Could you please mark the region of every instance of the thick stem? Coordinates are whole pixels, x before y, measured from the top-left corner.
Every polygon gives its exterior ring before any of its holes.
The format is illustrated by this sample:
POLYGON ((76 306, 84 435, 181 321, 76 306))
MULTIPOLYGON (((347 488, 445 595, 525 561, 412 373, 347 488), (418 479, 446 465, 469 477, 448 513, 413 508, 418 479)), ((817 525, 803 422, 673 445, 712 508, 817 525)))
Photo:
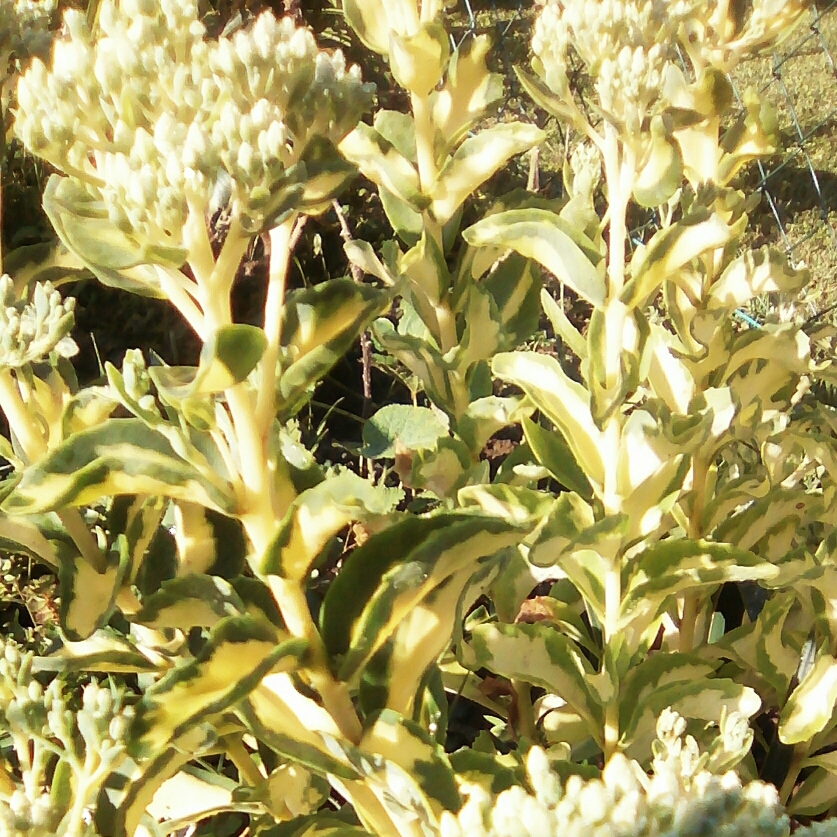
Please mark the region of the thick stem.
POLYGON ((5 414, 11 432, 17 441, 28 464, 37 460, 46 453, 47 445, 43 435, 37 431, 37 423, 29 413, 19 390, 17 382, 10 369, 0 369, 0 409, 5 414))
POLYGON ((250 753, 244 745, 240 735, 233 735, 225 738, 223 742, 227 753, 238 770, 243 782, 252 787, 256 787, 263 783, 266 777, 260 772, 250 753))
MULTIPOLYGON (((160 284, 161 290, 180 313, 195 333, 202 340, 206 339, 204 315, 194 300, 193 296, 188 287, 189 283, 195 284, 190 279, 178 271, 157 266, 156 271, 160 284)), ((198 290, 198 286, 194 286, 195 294, 198 290)))
POLYGON ((524 737, 536 744, 538 736, 531 694, 531 685, 524 680, 512 679, 511 684, 516 696, 516 702, 518 714, 517 731, 518 737, 524 737))
POLYGON ((619 708, 617 698, 615 697, 606 705, 604 732, 604 747, 603 752, 605 764, 618 750, 618 744, 620 733, 619 727, 618 712, 619 708))
POLYGON ((245 233, 239 220, 233 215, 224 243, 209 278, 199 285, 201 303, 207 322, 207 326, 210 331, 232 322, 230 295, 235 278, 242 260, 253 239, 252 235, 245 233))
POLYGON ((455 316, 446 301, 442 301, 438 306, 434 306, 439 330, 439 347, 442 353, 445 354, 458 345, 459 340, 457 332, 455 316))
POLYGON ((259 434, 266 434, 275 415, 276 367, 278 361, 282 319, 284 309, 287 275, 292 249, 292 243, 298 216, 292 216, 277 227, 270 230, 270 256, 268 286, 264 312, 264 330, 267 341, 267 346, 261 360, 259 389, 257 399, 255 421, 259 434))
POLYGON ((433 145, 434 131, 429 96, 411 93, 411 102, 415 126, 416 148, 420 190, 428 193, 438 175, 438 169, 433 145))
POLYGON ((353 705, 346 685, 332 677, 327 666, 325 649, 312 617, 301 585, 295 581, 277 576, 269 576, 268 583, 280 609, 287 628, 295 636, 304 638, 308 641, 309 655, 308 672, 312 685, 320 695, 323 705, 346 738, 354 744, 358 744, 364 731, 353 705))

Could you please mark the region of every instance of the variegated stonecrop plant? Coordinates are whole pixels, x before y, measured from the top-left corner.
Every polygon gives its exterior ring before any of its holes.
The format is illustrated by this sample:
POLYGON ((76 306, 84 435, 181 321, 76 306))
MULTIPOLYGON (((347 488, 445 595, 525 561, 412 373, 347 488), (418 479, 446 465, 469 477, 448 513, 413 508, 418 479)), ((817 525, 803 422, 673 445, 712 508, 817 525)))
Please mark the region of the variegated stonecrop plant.
MULTIPOLYGON (((741 335, 726 327, 728 309, 779 283, 784 290, 803 278, 758 255, 716 279, 743 224, 746 201, 726 185, 739 164, 767 145, 754 104, 718 157, 719 65, 780 29, 775 8, 766 31, 727 27, 724 6, 714 16, 674 17, 660 35, 684 37, 699 83, 674 78, 667 94, 646 80, 654 129, 605 119, 610 216, 595 217, 589 163, 566 181, 574 199, 556 204, 515 193, 464 234, 467 247, 454 252, 460 208, 513 155, 538 144, 542 132, 515 122, 477 131, 501 81, 484 66, 487 42, 463 41, 452 53, 438 2, 354 0, 345 17, 369 47, 387 55, 395 79, 410 92, 411 114, 379 113, 372 126, 356 126, 372 93, 340 56, 318 51, 310 32, 267 14, 218 41, 206 41, 195 4, 181 0, 104 0, 90 25, 81 13, 69 10, 48 66, 36 60, 18 85, 15 131, 55 168, 43 204, 64 248, 52 250, 47 273, 33 251, 10 255, 15 276, 4 279, 0 401, 11 439, 2 452, 15 469, 2 490, 1 540, 57 569, 63 644, 54 654, 34 659, 11 646, 2 649, 3 762, 0 764, 0 826, 9 834, 161 834, 219 812, 244 812, 252 834, 689 833, 700 823, 733 832, 787 834, 776 795, 762 784, 713 777, 736 765, 749 749, 754 689, 715 675, 692 688, 684 679, 718 673, 701 647, 701 622, 684 643, 686 619, 720 580, 766 577, 779 584, 759 546, 701 524, 709 506, 693 474, 704 443, 725 432, 716 416, 779 423, 793 397, 770 375, 809 374, 807 359, 775 344, 768 386, 747 353, 728 359, 741 335), (430 444, 409 448, 416 413, 382 415, 367 434, 367 455, 392 453, 406 487, 433 492, 442 508, 426 516, 394 511, 402 494, 344 471, 321 468, 301 443, 292 419, 337 357, 399 298, 397 326, 377 320, 374 335, 419 380, 434 407, 430 444), (170 301, 203 345, 198 367, 149 366, 137 351, 94 386, 79 389, 68 363, 73 305, 43 281, 75 266, 105 283, 170 301), (359 241, 349 246, 350 257, 379 280, 376 285, 335 278, 308 290, 287 290, 288 259, 297 224, 324 210, 355 169, 347 159, 382 187, 382 200, 401 240, 380 259, 359 241), (551 748, 524 747, 503 757, 483 746, 447 757, 445 686, 463 686, 464 666, 484 666, 512 680, 517 730, 551 748), (496 352, 511 349, 535 327, 539 280, 531 259, 539 260, 595 306, 587 343, 546 303, 563 337, 579 354, 586 387, 572 383, 556 364, 500 353, 491 362, 498 378, 518 384, 524 395, 494 397, 487 365, 496 352), (233 323, 229 294, 240 262, 257 234, 269 235, 270 267, 262 327, 233 323), (664 206, 661 235, 626 274, 618 235, 631 194, 645 204, 664 206), (557 430, 526 422, 527 445, 493 482, 478 456, 484 442, 498 428, 538 410, 557 430), (604 635, 602 643, 570 596, 538 601, 549 617, 533 628, 511 625, 535 579, 553 577, 555 563, 604 635), (372 535, 344 560, 319 606, 309 600, 317 566, 347 523, 361 522, 372 535), (55 681, 40 685, 52 671, 136 675, 137 690, 89 686, 74 708, 55 681), (435 664, 459 628, 458 614, 483 592, 490 592, 498 620, 472 614, 455 663, 435 664), (704 339, 715 322, 727 340, 692 367, 666 340, 704 339), (624 724, 620 707, 676 705, 692 721, 718 722, 716 739, 672 713, 624 724), (683 316, 676 336, 649 320, 645 306, 660 284, 669 283, 669 317, 683 316), (611 759, 600 779, 571 778, 587 739, 611 759), (627 669, 650 648, 652 627, 664 625, 663 650, 629 684, 627 669), (655 737, 653 779, 616 750, 640 753, 655 737), (543 473, 574 489, 556 497, 530 486, 543 473), (207 222, 221 209, 223 246, 216 253, 207 222), (228 781, 205 766, 218 755, 233 763, 228 781), (674 197, 683 171, 692 172, 696 194, 674 197), (629 173, 611 183, 607 154, 629 173), (636 132, 632 157, 624 158, 628 127, 636 132), (533 707, 531 683, 548 693, 533 707)), ((766 629, 728 640, 724 657, 757 679, 766 629)), ((815 590, 824 556, 801 556, 783 582, 815 590)), ((731 458, 724 471, 737 510, 748 457, 731 458)), ((528 81, 539 98, 565 116, 572 100, 528 81)), ((773 452, 773 469, 792 465, 799 441, 773 452)), ((781 636, 767 644, 785 663, 800 650, 781 636)), ((785 729, 797 730, 804 701, 796 700, 785 729)), ((624 4, 632 12, 659 12, 654 4, 624 4)))
MULTIPOLYGON (((349 257, 371 275, 408 279, 396 325, 380 319, 372 329, 378 341, 417 378, 430 406, 385 406, 365 427, 366 454, 393 459, 402 483, 449 507, 474 508, 537 526, 487 589, 493 606, 474 611, 442 671, 445 685, 486 707, 500 736, 548 743, 574 761, 621 753, 647 754, 658 714, 673 704, 701 738, 720 717, 779 713, 778 735, 759 740, 768 757, 743 763, 744 774, 762 773, 781 785, 781 799, 799 816, 819 815, 835 804, 835 640, 833 610, 834 412, 804 398, 812 379, 833 374, 812 360, 812 346, 828 335, 809 333, 782 308, 756 330, 742 327, 734 314, 763 293, 793 298, 808 282, 808 274, 768 247, 753 252, 741 244, 756 197, 736 188, 736 177, 747 162, 776 152, 777 134, 772 112, 750 91, 737 105, 727 75, 744 57, 779 42, 801 18, 804 2, 700 3, 546 1, 535 26, 535 74, 519 69, 519 80, 538 104, 572 132, 575 148, 564 167, 565 198, 552 202, 520 191, 500 198, 484 219, 462 232, 466 247, 455 246, 456 215, 446 214, 447 178, 468 160, 483 157, 486 172, 507 153, 501 137, 527 138, 514 122, 465 136, 446 125, 449 86, 479 51, 479 40, 462 45, 451 55, 434 22, 386 5, 346 1, 347 18, 366 44, 389 58, 395 79, 409 92, 413 115, 380 111, 364 133, 378 150, 354 137, 346 152, 376 186, 400 244, 390 244, 379 262, 364 245, 349 245, 349 257), (501 352, 507 334, 516 342, 533 330, 530 305, 539 285, 531 261, 541 264, 591 309, 584 333, 545 290, 543 308, 567 354, 566 363, 538 352, 501 352), (754 581, 775 592, 736 629, 725 631, 717 603, 722 584, 754 581), (491 480, 479 452, 488 431, 521 420, 525 441, 491 480), (640 246, 629 248, 629 210, 636 206, 654 212, 658 230, 640 246), (573 52, 591 79, 586 111, 568 81, 568 55, 573 52), (398 63, 411 55, 425 55, 431 78, 404 73, 398 63), (484 369, 489 357, 492 374, 524 395, 496 397, 484 369), (530 599, 536 582, 554 580, 551 595, 530 599), (543 491, 545 477, 561 491, 543 491)), ((490 81, 475 88, 490 96, 490 81)))

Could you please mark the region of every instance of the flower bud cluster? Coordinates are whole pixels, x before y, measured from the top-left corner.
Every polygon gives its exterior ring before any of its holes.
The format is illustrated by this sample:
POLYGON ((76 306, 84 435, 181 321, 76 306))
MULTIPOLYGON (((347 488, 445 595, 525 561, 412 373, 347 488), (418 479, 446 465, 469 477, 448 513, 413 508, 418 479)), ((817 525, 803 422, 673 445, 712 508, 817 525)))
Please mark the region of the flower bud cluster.
POLYGON ((190 210, 206 213, 219 173, 225 170, 232 180, 233 208, 246 211, 248 201, 269 195, 287 168, 299 160, 312 136, 324 136, 336 144, 355 126, 371 100, 371 87, 362 83, 357 67, 347 68, 342 54, 319 53, 310 30, 296 27, 289 17, 278 21, 267 11, 248 28, 214 42, 206 41, 195 0, 103 0, 95 38, 80 11, 65 11, 65 36, 56 43, 50 67, 37 60, 19 81, 16 132, 28 148, 86 186, 92 196, 103 201, 112 222, 157 246, 181 246, 183 225, 190 210))
MULTIPOLYGON (((65 760, 77 775, 74 785, 77 793, 83 788, 89 798, 83 801, 91 805, 101 783, 123 760, 133 715, 133 709, 122 705, 121 695, 91 682, 82 692, 81 707, 76 710, 69 708, 59 680, 54 680, 45 688, 31 676, 32 653, 22 653, 16 645, 0 638, 0 732, 8 733, 14 747, 21 776, 18 786, 4 798, 0 794, 0 835, 35 837, 69 834, 67 812, 61 809, 47 788, 50 775, 54 775, 55 757, 65 760)), ((83 836, 96 834, 92 827, 83 831, 83 836)), ((74 800, 68 800, 69 808, 76 807, 74 800)), ((0 758, 1 767, 9 762, 0 758)))
POLYGON ((13 57, 26 57, 43 51, 50 41, 49 26, 57 5, 57 0, 0 0, 0 81, 4 77, 9 59, 13 57))
POLYGON ((648 837, 719 833, 731 836, 784 837, 788 831, 788 818, 782 813, 776 789, 759 781, 744 786, 733 772, 716 777, 702 767, 705 762, 692 738, 684 738, 686 722, 671 711, 660 718, 653 777, 647 777, 636 764, 620 754, 609 760, 600 779, 584 781, 579 775, 571 775, 563 786, 550 766, 547 753, 534 746, 526 756, 526 770, 531 793, 517 785, 494 797, 477 785, 464 787, 467 801, 458 814, 443 813, 440 826, 442 837, 635 837, 648 837))
POLYGON ((35 284, 30 301, 19 300, 15 294, 13 280, 6 274, 0 277, 0 367, 17 368, 42 360, 53 352, 62 357, 72 357, 79 351, 74 341, 68 336, 73 326, 75 299, 71 297, 63 299, 58 291, 48 282, 35 284))
POLYGON ((569 95, 569 84, 566 72, 567 51, 570 44, 585 64, 592 77, 602 110, 615 122, 630 132, 638 132, 659 98, 665 66, 673 58, 678 29, 694 5, 686 0, 604 0, 590 4, 582 0, 548 0, 535 23, 532 47, 541 64, 546 82, 559 96, 569 95))

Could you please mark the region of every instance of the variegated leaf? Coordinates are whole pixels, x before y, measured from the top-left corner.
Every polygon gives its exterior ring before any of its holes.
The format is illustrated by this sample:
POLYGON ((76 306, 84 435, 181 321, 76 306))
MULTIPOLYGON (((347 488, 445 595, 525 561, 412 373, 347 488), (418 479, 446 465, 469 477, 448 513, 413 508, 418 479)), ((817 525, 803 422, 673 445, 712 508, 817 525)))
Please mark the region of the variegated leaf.
POLYGON ((138 754, 156 754, 162 752, 170 743, 203 721, 235 706, 251 692, 268 672, 292 669, 297 666, 306 646, 305 640, 288 637, 268 622, 248 615, 228 616, 215 625, 206 644, 192 661, 173 669, 146 691, 137 707, 132 738, 132 751, 138 754))
POLYGON ((594 673, 584 654, 572 641, 550 626, 542 624, 519 624, 513 625, 489 623, 475 627, 461 651, 463 665, 472 669, 485 668, 508 679, 518 679, 542 688, 563 698, 585 721, 589 735, 601 744, 603 717, 603 709, 589 681, 594 673))
POLYGON ((832 718, 837 697, 837 660, 829 654, 825 653, 819 655, 811 668, 791 694, 781 712, 778 730, 779 737, 782 743, 792 745, 809 740, 826 726, 832 718))
POLYGON ((424 518, 405 518, 372 537, 346 559, 340 573, 329 587, 320 614, 321 628, 326 647, 338 662, 337 669, 341 680, 353 680, 366 663, 399 630, 399 626, 413 611, 446 586, 462 571, 475 571, 500 550, 519 541, 527 529, 481 515, 444 513, 424 518))
MULTIPOLYGON (((439 223, 444 224, 451 218, 462 203, 512 157, 537 145, 545 139, 545 133, 534 125, 520 122, 498 123, 464 140, 444 165, 430 191, 433 199, 431 207, 434 216, 439 223)), ((469 244, 474 243, 465 236, 469 244)))
POLYGON ((73 506, 87 505, 107 496, 126 494, 158 495, 193 501, 222 512, 232 511, 236 505, 227 484, 217 475, 213 480, 177 455, 167 439, 138 419, 110 419, 96 427, 79 433, 64 442, 35 465, 26 470, 17 486, 1 505, 6 513, 35 513, 73 506))
POLYGON ((299 581, 305 577, 314 561, 335 535, 349 523, 387 514, 392 511, 402 495, 401 491, 375 485, 351 472, 343 471, 300 494, 288 510, 268 548, 258 562, 258 571, 261 576, 277 575, 299 581))
POLYGON ((442 749, 418 724, 387 708, 380 712, 367 727, 358 746, 359 750, 368 752, 400 766, 408 774, 415 777, 421 789, 438 815, 442 810, 457 811, 462 803, 450 762, 442 749))
POLYGON ((513 250, 522 256, 535 260, 580 296, 594 306, 602 306, 605 298, 605 281, 598 264, 599 256, 591 242, 583 242, 584 236, 564 223, 560 217, 544 209, 522 209, 507 211, 488 216, 462 232, 466 242, 473 246, 502 246, 513 250), (580 238, 584 246, 578 244, 580 238))
POLYGON ((126 539, 121 535, 107 557, 107 565, 102 573, 74 550, 66 554, 60 554, 58 571, 60 599, 59 616, 62 629, 69 640, 78 641, 88 639, 93 633, 106 624, 113 612, 119 591, 128 570, 129 558, 126 539))
POLYGON ((391 293, 347 279, 334 279, 310 288, 293 291, 286 296, 281 333, 281 345, 288 359, 278 381, 280 417, 290 418, 308 398, 313 388, 350 347, 364 330, 387 306, 391 299, 391 293))
POLYGON ((604 483, 605 466, 602 453, 605 448, 604 435, 594 422, 590 410, 590 399, 587 390, 581 385, 569 378, 556 359, 533 352, 517 352, 496 355, 492 362, 492 370, 498 378, 518 386, 563 435, 576 461, 595 490, 600 490, 604 483))

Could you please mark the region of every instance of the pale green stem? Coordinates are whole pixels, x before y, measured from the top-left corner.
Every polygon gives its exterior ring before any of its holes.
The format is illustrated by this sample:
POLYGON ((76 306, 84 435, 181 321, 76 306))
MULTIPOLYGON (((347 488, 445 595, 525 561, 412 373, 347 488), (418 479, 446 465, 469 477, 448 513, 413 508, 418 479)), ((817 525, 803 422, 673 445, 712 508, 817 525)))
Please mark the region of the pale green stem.
POLYGON ((359 742, 363 732, 361 724, 353 705, 346 684, 336 680, 329 673, 322 639, 313 621, 302 586, 296 581, 273 575, 268 577, 269 586, 280 609, 287 628, 292 635, 308 640, 308 671, 312 684, 322 699, 323 705, 339 728, 344 737, 355 744, 359 742))
MULTIPOLYGON (((202 340, 206 340, 204 316, 189 290, 189 285, 195 283, 179 271, 159 266, 155 266, 161 290, 180 313, 192 329, 202 340)), ((195 285, 195 294, 198 289, 195 285)))
MULTIPOLYGON (((709 462, 703 457, 697 454, 693 461, 692 469, 693 479, 692 486, 694 499, 688 522, 688 537, 696 540, 702 537, 702 519, 705 507, 706 489, 706 482, 709 469, 709 462)), ((696 630, 700 601, 700 594, 696 591, 685 592, 682 598, 682 612, 679 639, 679 650, 684 653, 692 651, 696 644, 696 630)))
POLYGON ((16 380, 9 369, 4 368, 0 370, 0 406, 8 421, 10 430, 18 442, 28 464, 36 461, 46 453, 47 445, 43 435, 36 430, 37 424, 33 415, 31 416, 21 396, 16 380))
POLYGON ((605 122, 605 131, 602 149, 605 175, 608 191, 608 208, 610 219, 608 255, 608 300, 619 296, 624 285, 627 232, 626 215, 630 193, 624 194, 622 150, 616 128, 605 122))
POLYGON ((438 331, 439 347, 443 355, 446 353, 459 344, 459 340, 456 327, 456 319, 450 307, 446 301, 441 301, 438 306, 434 306, 438 325, 438 331))
POLYGON ((90 530, 81 517, 78 508, 66 508, 56 512, 61 521, 74 542, 83 558, 97 573, 102 574, 107 570, 107 560, 99 548, 90 530))
POLYGON ((279 347, 288 269, 291 255, 291 245, 298 216, 294 215, 277 227, 271 229, 269 234, 271 246, 268 285, 264 313, 264 331, 268 342, 261 361, 260 374, 255 420, 260 432, 266 434, 275 416, 276 370, 279 354, 279 347))
POLYGON ((250 753, 244 745, 240 735, 233 735, 224 738, 224 745, 227 753, 238 770, 242 778, 248 785, 255 787, 263 783, 266 777, 259 770, 250 753))
POLYGON ((203 208, 199 206, 193 201, 189 201, 189 209, 187 219, 183 229, 184 238, 187 244, 188 250, 187 260, 198 285, 204 284, 209 281, 215 266, 215 261, 207 229, 203 208))
POLYGON ((531 743, 536 743, 538 735, 531 696, 531 685, 525 681, 518 679, 512 679, 511 684, 517 699, 518 718, 517 729, 518 736, 527 738, 531 743))
POLYGON ((420 189, 423 193, 428 194, 438 175, 438 169, 434 147, 434 141, 435 127, 433 122, 429 96, 411 93, 411 106, 413 111, 415 130, 416 151, 420 189))
POLYGON ((238 218, 233 215, 224 243, 211 274, 205 284, 201 284, 202 306, 211 326, 225 325, 231 323, 230 294, 239 266, 253 238, 250 234, 245 233, 238 218))

